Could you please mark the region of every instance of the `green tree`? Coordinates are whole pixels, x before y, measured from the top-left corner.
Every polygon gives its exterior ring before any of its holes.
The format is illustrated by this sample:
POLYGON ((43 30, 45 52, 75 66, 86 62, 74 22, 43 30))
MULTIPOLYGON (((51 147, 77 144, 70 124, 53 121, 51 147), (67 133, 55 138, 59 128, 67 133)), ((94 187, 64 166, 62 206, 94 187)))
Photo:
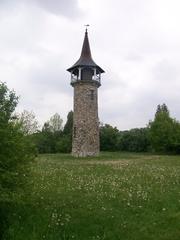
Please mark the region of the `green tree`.
POLYGON ((71 135, 62 135, 58 140, 57 142, 56 140, 56 152, 65 153, 70 153, 72 148, 72 140, 70 136, 71 135))
POLYGON ((48 122, 50 131, 55 132, 62 131, 63 127, 63 121, 58 113, 55 113, 50 119, 48 122))
POLYGON ((17 115, 17 123, 18 121, 20 125, 24 134, 27 135, 31 135, 37 132, 38 130, 38 121, 36 119, 35 115, 32 111, 30 112, 26 110, 23 111, 23 112, 17 115))
POLYGON ((154 121, 149 122, 149 134, 151 145, 153 150, 157 152, 179 152, 180 148, 180 126, 179 122, 174 119, 170 117, 169 111, 166 105, 164 104, 162 105, 158 105, 155 115, 154 121))
POLYGON ((43 129, 35 134, 34 135, 34 140, 39 153, 56 153, 58 148, 56 146, 57 143, 62 136, 63 130, 63 124, 62 126, 63 121, 58 113, 56 113, 46 122, 45 122, 42 128, 43 129))
POLYGON ((10 91, 6 85, 5 83, 1 83, 0 81, 0 121, 1 125, 6 124, 11 120, 13 119, 12 114, 14 111, 17 105, 18 101, 18 97, 16 96, 14 91, 10 91))
POLYGON ((119 130, 115 127, 110 126, 112 125, 106 124, 101 126, 100 127, 100 150, 105 151, 116 151, 117 149, 117 145, 119 133, 119 130))
POLYGON ((0 228, 5 227, 3 226, 8 224, 6 223, 10 201, 11 203, 13 194, 18 188, 22 188, 23 184, 26 178, 27 172, 26 166, 34 159, 35 155, 35 150, 34 146, 31 142, 27 136, 25 136, 22 130, 21 124, 15 120, 16 116, 14 115, 14 111, 18 103, 18 98, 14 91, 10 91, 5 83, 0 83, 0 194, 0 228))
POLYGON ((56 140, 56 151, 59 152, 66 153, 70 153, 72 148, 72 136, 73 120, 73 111, 70 111, 67 116, 67 120, 64 127, 62 134, 62 135, 58 140, 57 142, 56 140))
POLYGON ((118 143, 118 149, 123 151, 138 152, 145 152, 149 150, 150 144, 149 139, 148 128, 135 128, 137 129, 133 129, 126 131, 124 131, 120 132, 118 143))
POLYGON ((73 122, 73 111, 70 111, 67 116, 67 120, 64 126, 63 133, 63 134, 67 135, 71 135, 72 137, 73 122))
POLYGON ((54 153, 57 151, 55 150, 56 138, 57 134, 59 134, 59 132, 53 132, 51 126, 50 127, 49 122, 45 122, 43 126, 42 130, 34 134, 34 138, 36 145, 37 148, 39 153, 54 153))

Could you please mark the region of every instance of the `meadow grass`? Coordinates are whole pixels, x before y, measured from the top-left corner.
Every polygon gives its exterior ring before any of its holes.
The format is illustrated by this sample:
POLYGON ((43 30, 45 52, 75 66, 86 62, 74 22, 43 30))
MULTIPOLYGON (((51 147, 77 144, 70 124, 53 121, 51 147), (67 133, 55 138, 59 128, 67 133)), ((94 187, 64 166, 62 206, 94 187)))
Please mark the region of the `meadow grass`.
POLYGON ((101 239, 108 240, 180 240, 180 156, 165 156, 145 154, 115 153, 102 153, 99 157, 75 158, 67 154, 43 155, 39 155, 35 162, 31 165, 29 182, 24 193, 18 193, 18 200, 16 204, 16 208, 11 217, 11 224, 7 233, 4 239, 9 240, 41 240, 45 239, 50 240, 68 240, 72 239, 81 240, 97 240, 101 239))

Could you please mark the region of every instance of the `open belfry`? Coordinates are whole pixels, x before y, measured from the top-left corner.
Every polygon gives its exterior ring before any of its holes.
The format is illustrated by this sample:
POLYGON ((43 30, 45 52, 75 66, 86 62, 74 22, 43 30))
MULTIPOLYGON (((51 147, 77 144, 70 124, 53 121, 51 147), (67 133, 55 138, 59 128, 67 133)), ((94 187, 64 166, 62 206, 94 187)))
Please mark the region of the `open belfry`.
POLYGON ((86 28, 84 40, 80 57, 78 61, 71 67, 67 69, 71 74, 71 84, 74 89, 74 104, 73 127, 72 152, 73 156, 83 157, 88 156, 97 156, 99 153, 100 144, 99 139, 99 129, 98 106, 98 89, 101 85, 101 74, 105 71, 93 61, 90 48, 87 28, 86 28))

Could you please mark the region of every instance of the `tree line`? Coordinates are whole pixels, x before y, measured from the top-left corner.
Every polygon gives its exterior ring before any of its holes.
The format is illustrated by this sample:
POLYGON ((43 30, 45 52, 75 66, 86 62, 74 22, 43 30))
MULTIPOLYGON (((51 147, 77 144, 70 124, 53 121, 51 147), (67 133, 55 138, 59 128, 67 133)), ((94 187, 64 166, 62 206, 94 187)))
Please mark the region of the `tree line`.
MULTIPOLYGON (((100 151, 119 151, 142 152, 172 153, 180 153, 180 122, 170 116, 170 113, 165 103, 161 105, 158 105, 153 120, 149 121, 146 127, 142 128, 136 128, 124 131, 122 131, 108 124, 100 124, 100 151)), ((4 110, 1 108, 1 116, 4 111, 8 115, 7 122, 12 125, 18 127, 21 132, 35 148, 38 153, 70 153, 72 146, 73 113, 71 110, 67 115, 67 119, 64 125, 62 119, 58 113, 56 113, 40 127, 33 112, 29 112, 25 110, 21 114, 14 113, 15 107, 17 106, 18 100, 14 92, 10 91, 5 84, 1 84, 1 94, 3 94, 3 88, 6 94, 4 92, 4 98, 9 109, 4 106, 4 110), (7 95, 9 90, 9 96, 7 95)))
POLYGON ((157 105, 157 109, 155 113, 154 120, 150 121, 145 128, 137 128, 125 131, 120 131, 115 127, 113 127, 108 124, 102 125, 100 128, 100 142, 101 150, 106 151, 119 151, 140 152, 144 152, 167 153, 171 153, 176 154, 180 153, 180 124, 177 120, 172 118, 166 105, 167 104, 157 105))
MULTIPOLYGON (((177 120, 172 118, 166 105, 167 104, 157 105, 157 109, 155 113, 154 120, 150 121, 145 128, 136 128, 124 131, 121 131, 114 127, 109 124, 100 124, 100 151, 118 151, 141 152, 171 153, 180 153, 180 124, 177 120)), ((63 121, 57 113, 51 117, 49 121, 45 122, 42 129, 33 134, 34 141, 39 153, 56 153, 60 152, 65 153, 71 153, 72 141, 73 115, 73 111, 70 111, 67 116, 67 120, 63 128, 62 123, 63 121)))
MULTIPOLYGON (((170 113, 165 103, 161 105, 158 105, 153 120, 149 121, 146 127, 142 128, 136 128, 124 131, 119 130, 109 124, 100 124, 100 151, 119 151, 142 152, 171 153, 180 153, 180 122, 170 116, 170 113)), ((63 127, 63 121, 59 114, 55 113, 51 118, 44 123, 41 130, 34 114, 25 110, 20 114, 14 114, 13 117, 9 117, 13 112, 17 104, 17 97, 15 97, 15 93, 9 92, 9 99, 14 99, 9 105, 9 109, 5 109, 6 112, 10 111, 8 120, 11 125, 16 124, 26 138, 33 143, 38 153, 70 153, 72 146, 73 113, 71 110, 68 114, 66 122, 63 127), (13 97, 10 95, 14 94, 13 97)), ((5 88, 5 84, 1 86, 5 88)))

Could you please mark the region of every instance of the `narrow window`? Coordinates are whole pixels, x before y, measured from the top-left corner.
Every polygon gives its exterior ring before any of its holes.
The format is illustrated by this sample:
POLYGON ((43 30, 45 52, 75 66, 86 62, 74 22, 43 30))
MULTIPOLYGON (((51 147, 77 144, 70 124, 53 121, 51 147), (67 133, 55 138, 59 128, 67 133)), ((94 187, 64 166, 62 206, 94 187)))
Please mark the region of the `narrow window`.
POLYGON ((90 96, 91 100, 94 100, 94 90, 90 90, 90 96))

